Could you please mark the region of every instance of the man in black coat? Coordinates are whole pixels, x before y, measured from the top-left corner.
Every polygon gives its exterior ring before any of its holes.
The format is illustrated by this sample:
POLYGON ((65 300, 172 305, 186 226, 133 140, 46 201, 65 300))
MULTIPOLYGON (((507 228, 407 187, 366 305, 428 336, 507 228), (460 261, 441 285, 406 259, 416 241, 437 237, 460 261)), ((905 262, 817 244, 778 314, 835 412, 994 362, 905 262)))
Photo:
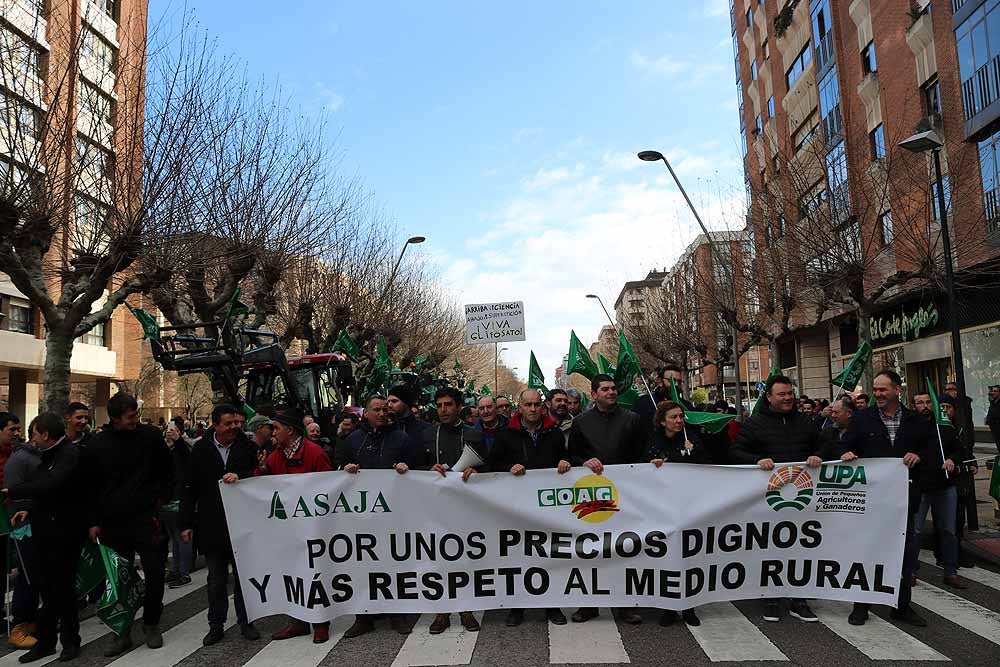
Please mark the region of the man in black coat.
MULTIPOLYGON (((166 533, 160 523, 159 512, 162 504, 169 501, 173 491, 174 468, 172 459, 161 432, 155 426, 139 423, 138 404, 134 397, 120 392, 109 399, 107 406, 110 423, 92 437, 86 447, 90 464, 94 466, 98 493, 95 520, 90 530, 91 540, 99 540, 130 563, 138 553, 145 578, 145 593, 143 619, 147 647, 153 649, 162 648, 163 641, 158 622, 162 613, 165 573, 166 533)), ((106 657, 117 656, 133 648, 130 633, 117 638, 105 652, 106 657)))
MULTIPOLYGON (((904 407, 900 401, 902 379, 893 370, 883 370, 874 379, 874 392, 876 406, 856 411, 850 421, 844 441, 847 451, 841 458, 846 461, 862 458, 899 458, 909 470, 910 482, 903 566, 896 609, 891 614, 892 618, 919 627, 925 626, 927 622, 910 608, 911 594, 911 576, 915 571, 919 550, 913 529, 913 519, 920 500, 919 486, 914 482, 920 473, 921 460, 929 459, 928 451, 932 434, 932 424, 928 419, 904 407)), ((851 625, 863 625, 868 617, 869 604, 856 603, 848 619, 851 625)))
MULTIPOLYGON (((776 463, 806 462, 808 467, 817 468, 821 465, 819 432, 815 427, 812 416, 797 411, 794 387, 788 376, 774 375, 765 384, 766 403, 759 412, 744 422, 731 449, 731 462, 735 464, 756 465, 767 471, 773 470, 776 463)), ((819 622, 805 599, 791 599, 789 614, 805 622, 819 622)), ((781 607, 779 599, 767 599, 764 606, 764 621, 779 622, 781 618, 781 607)))
MULTIPOLYGON (((50 412, 40 414, 31 424, 31 433, 34 444, 40 452, 41 464, 30 473, 27 480, 3 490, 13 500, 33 500, 30 518, 35 548, 35 571, 45 574, 35 581, 42 599, 42 606, 38 621, 37 643, 18 660, 22 663, 34 662, 55 653, 57 626, 62 647, 61 661, 73 660, 80 652, 79 618, 75 590, 75 580, 80 554, 87 535, 88 481, 81 476, 80 449, 66 440, 64 421, 60 415, 50 412)), ((19 525, 28 518, 29 512, 19 511, 13 516, 13 524, 19 525)))
POLYGON ((180 522, 183 541, 190 543, 197 531, 201 551, 205 556, 208 573, 207 583, 209 632, 202 641, 206 647, 222 641, 228 610, 228 594, 227 583, 230 566, 235 580, 233 595, 236 614, 242 636, 249 641, 260 639, 259 631, 248 621, 219 487, 219 479, 228 484, 253 476, 258 461, 256 446, 247 440, 241 429, 240 412, 235 406, 223 404, 214 407, 211 417, 213 426, 194 445, 189 456, 190 468, 186 475, 186 483, 181 495, 180 522))
POLYGON ((989 405, 985 423, 989 429, 993 438, 999 454, 1000 452, 1000 385, 991 385, 989 388, 989 405))
MULTIPOLYGON (((583 465, 597 475, 603 474, 605 464, 623 464, 639 462, 648 450, 653 430, 642 427, 638 414, 619 407, 615 381, 609 374, 598 374, 591 381, 591 394, 595 406, 576 417, 570 431, 569 448, 570 464, 583 465)), ((585 622, 600 615, 597 608, 580 608, 571 617, 574 623, 585 622)), ((641 617, 634 607, 622 610, 622 619, 629 624, 641 624, 641 617)), ((558 468, 561 473, 569 468, 562 462, 558 468)))
POLYGON ((398 428, 411 438, 418 439, 422 431, 430 427, 429 423, 419 419, 413 414, 411 407, 418 404, 419 396, 418 390, 403 384, 392 387, 387 395, 387 401, 392 420, 398 428))
MULTIPOLYGON (((519 395, 519 411, 513 415, 506 428, 499 431, 489 454, 489 469, 494 472, 509 472, 515 475, 524 475, 527 470, 559 468, 566 470, 570 464, 564 460, 565 452, 563 433, 556 421, 542 413, 542 400, 540 392, 534 389, 526 389, 519 395)), ((512 608, 507 614, 506 625, 511 627, 520 625, 524 616, 524 608, 512 608)), ((545 617, 556 625, 566 625, 566 619, 560 608, 548 608, 545 617)))

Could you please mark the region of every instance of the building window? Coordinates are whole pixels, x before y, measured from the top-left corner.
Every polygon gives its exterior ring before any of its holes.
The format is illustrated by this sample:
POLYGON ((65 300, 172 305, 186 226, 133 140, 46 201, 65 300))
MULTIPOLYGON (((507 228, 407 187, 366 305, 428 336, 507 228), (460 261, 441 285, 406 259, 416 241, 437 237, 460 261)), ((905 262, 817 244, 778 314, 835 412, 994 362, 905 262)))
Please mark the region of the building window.
POLYGON ((762 49, 763 55, 765 60, 769 59, 769 45, 767 40, 765 39, 762 45, 762 49))
POLYGON ((762 119, 760 115, 755 116, 755 136, 759 136, 762 132, 763 128, 762 119))
POLYGON ((755 82, 758 78, 758 70, 756 60, 753 60, 751 64, 751 77, 755 82))
MULTIPOLYGON (((102 80, 106 77, 113 77, 116 57, 115 48, 88 26, 84 25, 81 35, 81 55, 96 65, 98 75, 102 80)), ((114 83, 112 78, 109 83, 114 83)))
POLYGON ((2 29, 0 48, 3 49, 5 58, 4 75, 18 77, 22 71, 40 81, 43 77, 44 52, 31 42, 16 33, 6 29, 2 29))
POLYGON ((965 119, 969 120, 1000 97, 1000 82, 997 78, 1000 73, 1000 31, 1000 7, 995 3, 985 3, 985 6, 978 8, 955 31, 962 90, 962 97, 965 119))
POLYGON ((998 161, 997 156, 997 148, 1000 143, 1000 131, 980 142, 978 146, 981 169, 982 188, 984 199, 984 209, 987 231, 992 234, 1000 229, 1000 181, 997 174, 998 161))
POLYGON ((861 51, 862 70, 865 75, 877 72, 877 65, 874 45, 873 42, 869 42, 867 46, 861 51))
MULTIPOLYGON (((931 184, 931 192, 932 200, 931 204, 932 218, 933 222, 939 222, 939 213, 938 182, 936 181, 931 184)), ((950 180, 948 175, 942 175, 943 192, 945 203, 945 211, 947 215, 951 216, 951 193, 950 180)))
POLYGON ((922 98, 926 115, 937 114, 941 114, 942 110, 940 94, 940 85, 936 76, 925 84, 921 87, 922 98))
POLYGON ((816 48, 816 63, 818 72, 822 70, 834 59, 834 46, 832 37, 832 26, 829 21, 829 9, 828 0, 820 0, 812 4, 812 16, 813 38, 816 48))
POLYGON ((812 61, 812 50, 811 45, 807 43, 793 62, 791 66, 786 72, 786 87, 790 90, 801 76, 812 61))
POLYGON ((879 236, 881 244, 884 246, 891 244, 893 239, 893 227, 891 211, 886 211, 880 215, 878 220, 879 224, 879 236))
POLYGON ((780 174, 780 155, 776 155, 771 158, 772 164, 772 169, 774 174, 780 174))
POLYGON ((776 218, 777 234, 777 238, 781 238, 785 235, 786 227, 786 222, 783 214, 778 214, 776 218))
POLYGON ((101 122, 109 126, 113 126, 114 106, 114 100, 98 88, 80 78, 80 87, 77 102, 78 111, 89 114, 94 121, 101 122))
POLYGON ((836 69, 832 69, 819 84, 819 101, 825 140, 828 147, 839 140, 842 130, 842 123, 840 109, 839 84, 836 69))
POLYGON ((884 158, 886 154, 886 150, 883 125, 879 124, 873 131, 869 133, 869 141, 872 160, 878 160, 884 158))
POLYGON ((767 105, 767 109, 768 117, 773 118, 775 117, 775 106, 774 97, 772 96, 768 98, 767 105))
POLYGON ((77 342, 84 344, 103 347, 106 347, 105 322, 97 325, 92 329, 78 338, 77 342))
POLYGON ((818 123, 816 123, 802 134, 800 138, 796 141, 796 145, 795 149, 796 153, 802 150, 810 142, 817 132, 819 127, 818 123))
POLYGON ((749 29, 752 25, 753 19, 752 8, 748 8, 745 15, 747 28, 749 29))
POLYGON ((32 309, 29 303, 20 299, 16 299, 11 298, 9 306, 9 312, 7 320, 7 330, 12 332, 29 334, 33 334, 32 319, 32 309))
POLYGON ((118 0, 102 0, 102 2, 106 15, 117 22, 118 18, 118 0))
POLYGON ((833 208, 834 220, 838 222, 843 220, 850 210, 850 197, 847 174, 847 160, 845 142, 840 142, 828 155, 826 160, 828 184, 831 195, 831 204, 833 208))

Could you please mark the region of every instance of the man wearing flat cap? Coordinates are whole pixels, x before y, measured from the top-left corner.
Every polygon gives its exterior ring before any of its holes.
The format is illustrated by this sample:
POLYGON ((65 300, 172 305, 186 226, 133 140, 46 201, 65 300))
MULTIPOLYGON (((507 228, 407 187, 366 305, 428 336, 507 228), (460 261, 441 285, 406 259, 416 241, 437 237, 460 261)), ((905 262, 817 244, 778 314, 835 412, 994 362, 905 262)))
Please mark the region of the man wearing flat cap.
POLYGON ((419 440, 421 432, 428 428, 430 424, 417 418, 410 409, 417 404, 419 399, 419 392, 411 386, 401 384, 391 388, 387 395, 387 401, 392 420, 398 428, 411 438, 419 440))

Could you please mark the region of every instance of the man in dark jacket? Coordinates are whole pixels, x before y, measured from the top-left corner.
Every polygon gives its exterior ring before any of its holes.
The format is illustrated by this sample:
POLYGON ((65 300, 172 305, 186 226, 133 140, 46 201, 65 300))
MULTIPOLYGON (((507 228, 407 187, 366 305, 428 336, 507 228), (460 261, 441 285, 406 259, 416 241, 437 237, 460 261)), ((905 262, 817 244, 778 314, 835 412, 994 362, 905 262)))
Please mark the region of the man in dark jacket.
POLYGON ((393 422, 408 436, 415 439, 419 438, 421 432, 430 427, 429 423, 419 419, 413 414, 411 407, 417 404, 420 395, 417 390, 407 385, 397 385, 390 390, 387 396, 387 401, 393 422))
MULTIPOLYGON (((598 374, 592 380, 591 385, 594 408, 584 412, 575 418, 570 432, 569 447, 570 464, 585 466, 597 475, 602 475, 605 464, 623 464, 639 462, 648 450, 652 429, 646 430, 639 422, 639 417, 636 413, 619 408, 615 379, 606 374, 598 374)), ((600 615, 597 608, 580 608, 571 617, 575 623, 585 622, 600 615)), ((634 608, 622 609, 622 618, 627 624, 641 624, 641 616, 634 608)), ((567 467, 561 463, 558 471, 564 472, 567 467)))
MULTIPOLYGON (((10 629, 8 643, 17 649, 31 649, 38 641, 31 635, 37 618, 38 588, 31 582, 37 578, 35 574, 34 542, 29 528, 30 524, 26 518, 8 537, 13 541, 11 551, 15 554, 18 571, 14 584, 11 607, 14 626, 10 629)), ((20 441, 20 423, 15 415, 0 411, 0 446, 12 446, 12 452, 3 468, 3 485, 14 487, 30 479, 40 462, 39 452, 33 443, 20 441)), ((23 511, 31 512, 32 500, 10 500, 7 504, 8 515, 14 516, 23 511)))
MULTIPOLYGON (((99 540, 129 563, 138 553, 145 579, 145 594, 143 616, 146 644, 151 649, 161 648, 164 642, 158 624, 162 613, 165 574, 166 534, 159 520, 159 511, 162 504, 170 499, 173 489, 173 461, 162 435, 155 426, 139 423, 138 404, 133 396, 120 392, 109 399, 107 406, 110 423, 90 438, 87 448, 94 475, 98 475, 96 513, 90 532, 91 540, 99 540)), ((131 636, 127 633, 117 638, 105 652, 106 657, 118 656, 132 648, 131 636)))
POLYGON ((186 481, 181 494, 180 519, 183 540, 190 544, 197 530, 200 550, 205 556, 208 573, 207 583, 209 632, 202 641, 205 646, 216 644, 224 638, 224 627, 228 613, 228 575, 231 566, 235 582, 233 594, 236 616, 243 638, 253 641, 260 638, 259 632, 248 620, 219 487, 219 481, 229 484, 253 476, 258 461, 256 447, 248 441, 240 428, 239 410, 231 405, 216 405, 211 415, 212 427, 195 443, 189 456, 189 469, 184 476, 186 481))
MULTIPOLYGON (((414 443, 408 435, 395 424, 390 423, 388 402, 385 397, 375 395, 368 399, 362 424, 350 434, 344 442, 338 446, 337 467, 353 475, 364 469, 394 469, 400 474, 405 474, 416 453, 414 443)), ((353 625, 345 632, 344 637, 351 640, 374 630, 374 616, 369 614, 357 614, 353 625)), ((413 628, 406 614, 394 614, 389 617, 392 628, 401 634, 409 634, 413 628)))
MULTIPOLYGON (((66 661, 76 658, 80 652, 79 618, 75 594, 75 580, 80 554, 87 535, 87 485, 80 473, 79 448, 66 441, 64 421, 61 415, 49 412, 40 414, 31 424, 32 440, 40 452, 41 463, 32 473, 28 480, 4 490, 12 500, 33 500, 30 512, 33 538, 36 543, 36 570, 45 574, 36 581, 42 600, 37 633, 37 643, 18 660, 22 663, 30 663, 54 654, 58 632, 63 649, 59 660, 66 661)), ((18 526, 26 517, 22 510, 12 518, 18 526)))
MULTIPOLYGON (((513 415, 507 427, 498 433, 494 444, 489 453, 489 469, 494 472, 509 472, 515 475, 524 475, 527 470, 559 468, 568 469, 569 463, 564 460, 565 450, 563 433, 554 419, 542 414, 542 400, 540 392, 534 389, 526 389, 519 395, 519 411, 513 415)), ((523 620, 525 609, 513 607, 507 614, 506 625, 512 627, 520 625, 523 620)), ((566 625, 566 618, 559 608, 548 608, 545 617, 556 625, 566 625)))
POLYGON ((482 433, 487 450, 491 449, 499 432, 507 427, 508 420, 497 412, 494 398, 491 396, 482 396, 479 400, 477 406, 477 411, 478 419, 475 424, 474 428, 482 433))
POLYGON ((985 423, 989 428, 998 451, 1000 454, 1000 385, 991 385, 989 388, 989 405, 985 423))
MULTIPOLYGON (((910 608, 911 592, 911 577, 915 570, 919 549, 913 530, 913 519, 919 503, 919 493, 915 483, 922 460, 929 458, 928 451, 931 435, 931 424, 927 419, 904 407, 900 401, 902 380, 894 370, 882 370, 874 379, 875 406, 856 411, 851 419, 845 440, 847 451, 841 458, 846 461, 862 458, 899 458, 909 470, 910 484, 903 566, 896 609, 891 612, 892 618, 919 627, 925 626, 927 622, 910 608)), ((856 603, 848 619, 851 625, 863 625, 867 620, 870 604, 856 603)))
POLYGON ((839 459, 846 451, 846 446, 844 442, 851 417, 855 411, 855 405, 851 397, 845 396, 834 400, 830 407, 831 408, 829 420, 830 427, 823 429, 820 433, 820 457, 825 461, 831 461, 839 459))
MULTIPOLYGON (((483 433, 465 425, 461 417, 462 404, 464 397, 461 391, 453 387, 445 387, 437 390, 434 399, 439 420, 439 424, 424 431, 421 435, 420 454, 421 468, 432 470, 445 476, 460 461, 466 445, 470 446, 484 462, 486 461, 487 453, 483 433)), ((450 614, 437 614, 432 622, 429 630, 431 634, 439 634, 450 626, 450 614)), ((480 624, 471 611, 460 612, 460 620, 464 628, 472 633, 480 630, 480 624)), ((473 466, 460 471, 465 481, 477 471, 473 466)), ((485 463, 481 468, 486 469, 485 463)))
MULTIPOLYGON (((792 463, 805 461, 808 467, 816 468, 821 465, 819 435, 811 416, 797 411, 793 382, 784 375, 774 375, 765 384, 766 402, 758 414, 752 416, 744 422, 731 449, 731 460, 734 464, 757 465, 763 470, 773 470, 776 463, 792 463)), ((806 622, 818 622, 817 618, 805 599, 791 599, 789 614, 806 622)), ((781 607, 779 599, 769 599, 764 602, 764 621, 777 622, 781 621, 781 607)))

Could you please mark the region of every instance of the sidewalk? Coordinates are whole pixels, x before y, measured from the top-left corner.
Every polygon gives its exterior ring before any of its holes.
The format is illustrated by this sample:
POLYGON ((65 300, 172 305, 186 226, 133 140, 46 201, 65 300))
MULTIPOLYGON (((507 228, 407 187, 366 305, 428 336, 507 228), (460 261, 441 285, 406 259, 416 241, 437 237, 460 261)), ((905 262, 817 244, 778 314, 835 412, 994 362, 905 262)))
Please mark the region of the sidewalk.
MULTIPOLYGON (((980 527, 978 531, 966 531, 962 546, 972 556, 1000 566, 1000 528, 996 512, 996 502, 988 495, 991 470, 987 468, 986 461, 980 461, 979 471, 975 479, 977 505, 980 527)), ((976 458, 995 456, 997 451, 994 445, 977 444, 975 450, 976 458)))

